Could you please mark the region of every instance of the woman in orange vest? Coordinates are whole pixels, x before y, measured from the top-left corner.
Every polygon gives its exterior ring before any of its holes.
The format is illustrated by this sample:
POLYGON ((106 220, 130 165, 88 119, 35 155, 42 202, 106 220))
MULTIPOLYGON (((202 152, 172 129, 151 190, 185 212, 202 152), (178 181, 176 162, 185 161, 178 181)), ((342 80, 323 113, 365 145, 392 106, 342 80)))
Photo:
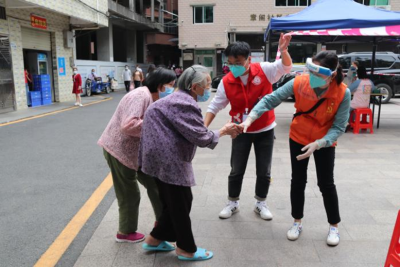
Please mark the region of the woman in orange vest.
POLYGON ((349 90, 343 82, 343 75, 338 63, 338 57, 332 52, 322 51, 313 58, 307 59, 306 66, 307 73, 298 76, 271 94, 264 97, 253 109, 246 120, 241 124, 245 133, 248 127, 265 112, 273 109, 289 96, 294 95, 296 112, 290 127, 290 147, 292 171, 291 190, 290 196, 294 223, 287 233, 287 238, 292 241, 297 240, 302 230, 302 222, 305 199, 304 195, 307 179, 307 170, 309 158, 313 153, 316 166, 318 185, 322 194, 325 208, 330 226, 326 244, 333 246, 338 245, 340 240, 338 226, 340 219, 338 198, 333 176, 334 172, 335 150, 337 140, 344 132, 348 121, 351 95, 349 90))

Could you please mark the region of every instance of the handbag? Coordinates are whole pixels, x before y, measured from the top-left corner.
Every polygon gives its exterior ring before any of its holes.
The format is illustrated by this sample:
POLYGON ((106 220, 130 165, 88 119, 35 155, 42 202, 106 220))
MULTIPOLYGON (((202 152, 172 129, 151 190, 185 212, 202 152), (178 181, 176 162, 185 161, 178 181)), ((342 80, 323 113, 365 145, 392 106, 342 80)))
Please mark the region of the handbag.
POLYGON ((293 115, 292 122, 295 118, 296 117, 300 115, 312 113, 314 111, 327 99, 325 98, 321 98, 312 108, 307 111, 303 112, 298 112, 294 114, 293 115))

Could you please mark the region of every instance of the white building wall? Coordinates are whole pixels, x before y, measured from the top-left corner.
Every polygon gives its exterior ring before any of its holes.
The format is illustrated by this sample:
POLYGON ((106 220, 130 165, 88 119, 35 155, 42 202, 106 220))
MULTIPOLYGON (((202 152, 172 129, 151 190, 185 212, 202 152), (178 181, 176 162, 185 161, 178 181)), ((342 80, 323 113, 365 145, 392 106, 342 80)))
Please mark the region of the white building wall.
POLYGON ((179 44, 180 48, 186 49, 190 48, 195 49, 225 47, 228 45, 228 41, 227 34, 233 31, 232 28, 236 29, 235 33, 258 33, 263 34, 269 22, 268 17, 280 15, 285 16, 289 14, 296 13, 304 9, 306 7, 275 7, 275 0, 258 0, 246 1, 246 3, 242 0, 190 0, 188 1, 183 1, 179 3, 179 44), (193 24, 193 5, 214 5, 214 23, 206 24, 193 24), (256 21, 251 21, 251 15, 256 15, 256 21), (260 15, 265 15, 265 21, 260 21, 260 15), (186 47, 181 45, 186 43, 186 47))

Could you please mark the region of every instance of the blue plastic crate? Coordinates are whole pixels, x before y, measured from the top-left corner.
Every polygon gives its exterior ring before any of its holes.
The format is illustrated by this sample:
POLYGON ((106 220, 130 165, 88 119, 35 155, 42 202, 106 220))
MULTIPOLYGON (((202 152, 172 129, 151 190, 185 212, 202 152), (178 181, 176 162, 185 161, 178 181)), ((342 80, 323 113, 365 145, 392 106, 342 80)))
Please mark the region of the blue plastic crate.
POLYGON ((36 100, 31 102, 31 107, 41 106, 42 105, 42 101, 40 100, 38 101, 36 100))
POLYGON ((40 91, 45 92, 51 92, 51 87, 42 87, 41 86, 40 91))
POLYGON ((43 105, 47 105, 52 104, 52 102, 51 98, 49 99, 42 99, 41 104, 43 105))
POLYGON ((42 95, 40 91, 31 91, 29 92, 30 98, 33 102, 34 99, 41 99, 41 95, 42 95))
POLYGON ((51 98, 52 96, 52 94, 50 93, 42 93, 41 99, 42 98, 43 99, 47 98, 51 98))

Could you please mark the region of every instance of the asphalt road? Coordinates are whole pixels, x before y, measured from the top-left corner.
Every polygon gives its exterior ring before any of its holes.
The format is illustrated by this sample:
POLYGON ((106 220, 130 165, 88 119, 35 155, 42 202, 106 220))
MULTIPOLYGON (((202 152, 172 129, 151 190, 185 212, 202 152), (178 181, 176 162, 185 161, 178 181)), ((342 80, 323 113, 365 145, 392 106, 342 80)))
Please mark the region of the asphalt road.
MULTIPOLYGON (((111 95, 113 99, 105 102, 11 125, 0 127, 0 237, 0 266, 33 266, 101 183, 110 172, 102 154, 102 150, 96 143, 107 124, 124 92, 116 92, 111 95)), ((57 266, 72 266, 78 257, 107 211, 115 197, 112 188, 59 262, 57 266)))

